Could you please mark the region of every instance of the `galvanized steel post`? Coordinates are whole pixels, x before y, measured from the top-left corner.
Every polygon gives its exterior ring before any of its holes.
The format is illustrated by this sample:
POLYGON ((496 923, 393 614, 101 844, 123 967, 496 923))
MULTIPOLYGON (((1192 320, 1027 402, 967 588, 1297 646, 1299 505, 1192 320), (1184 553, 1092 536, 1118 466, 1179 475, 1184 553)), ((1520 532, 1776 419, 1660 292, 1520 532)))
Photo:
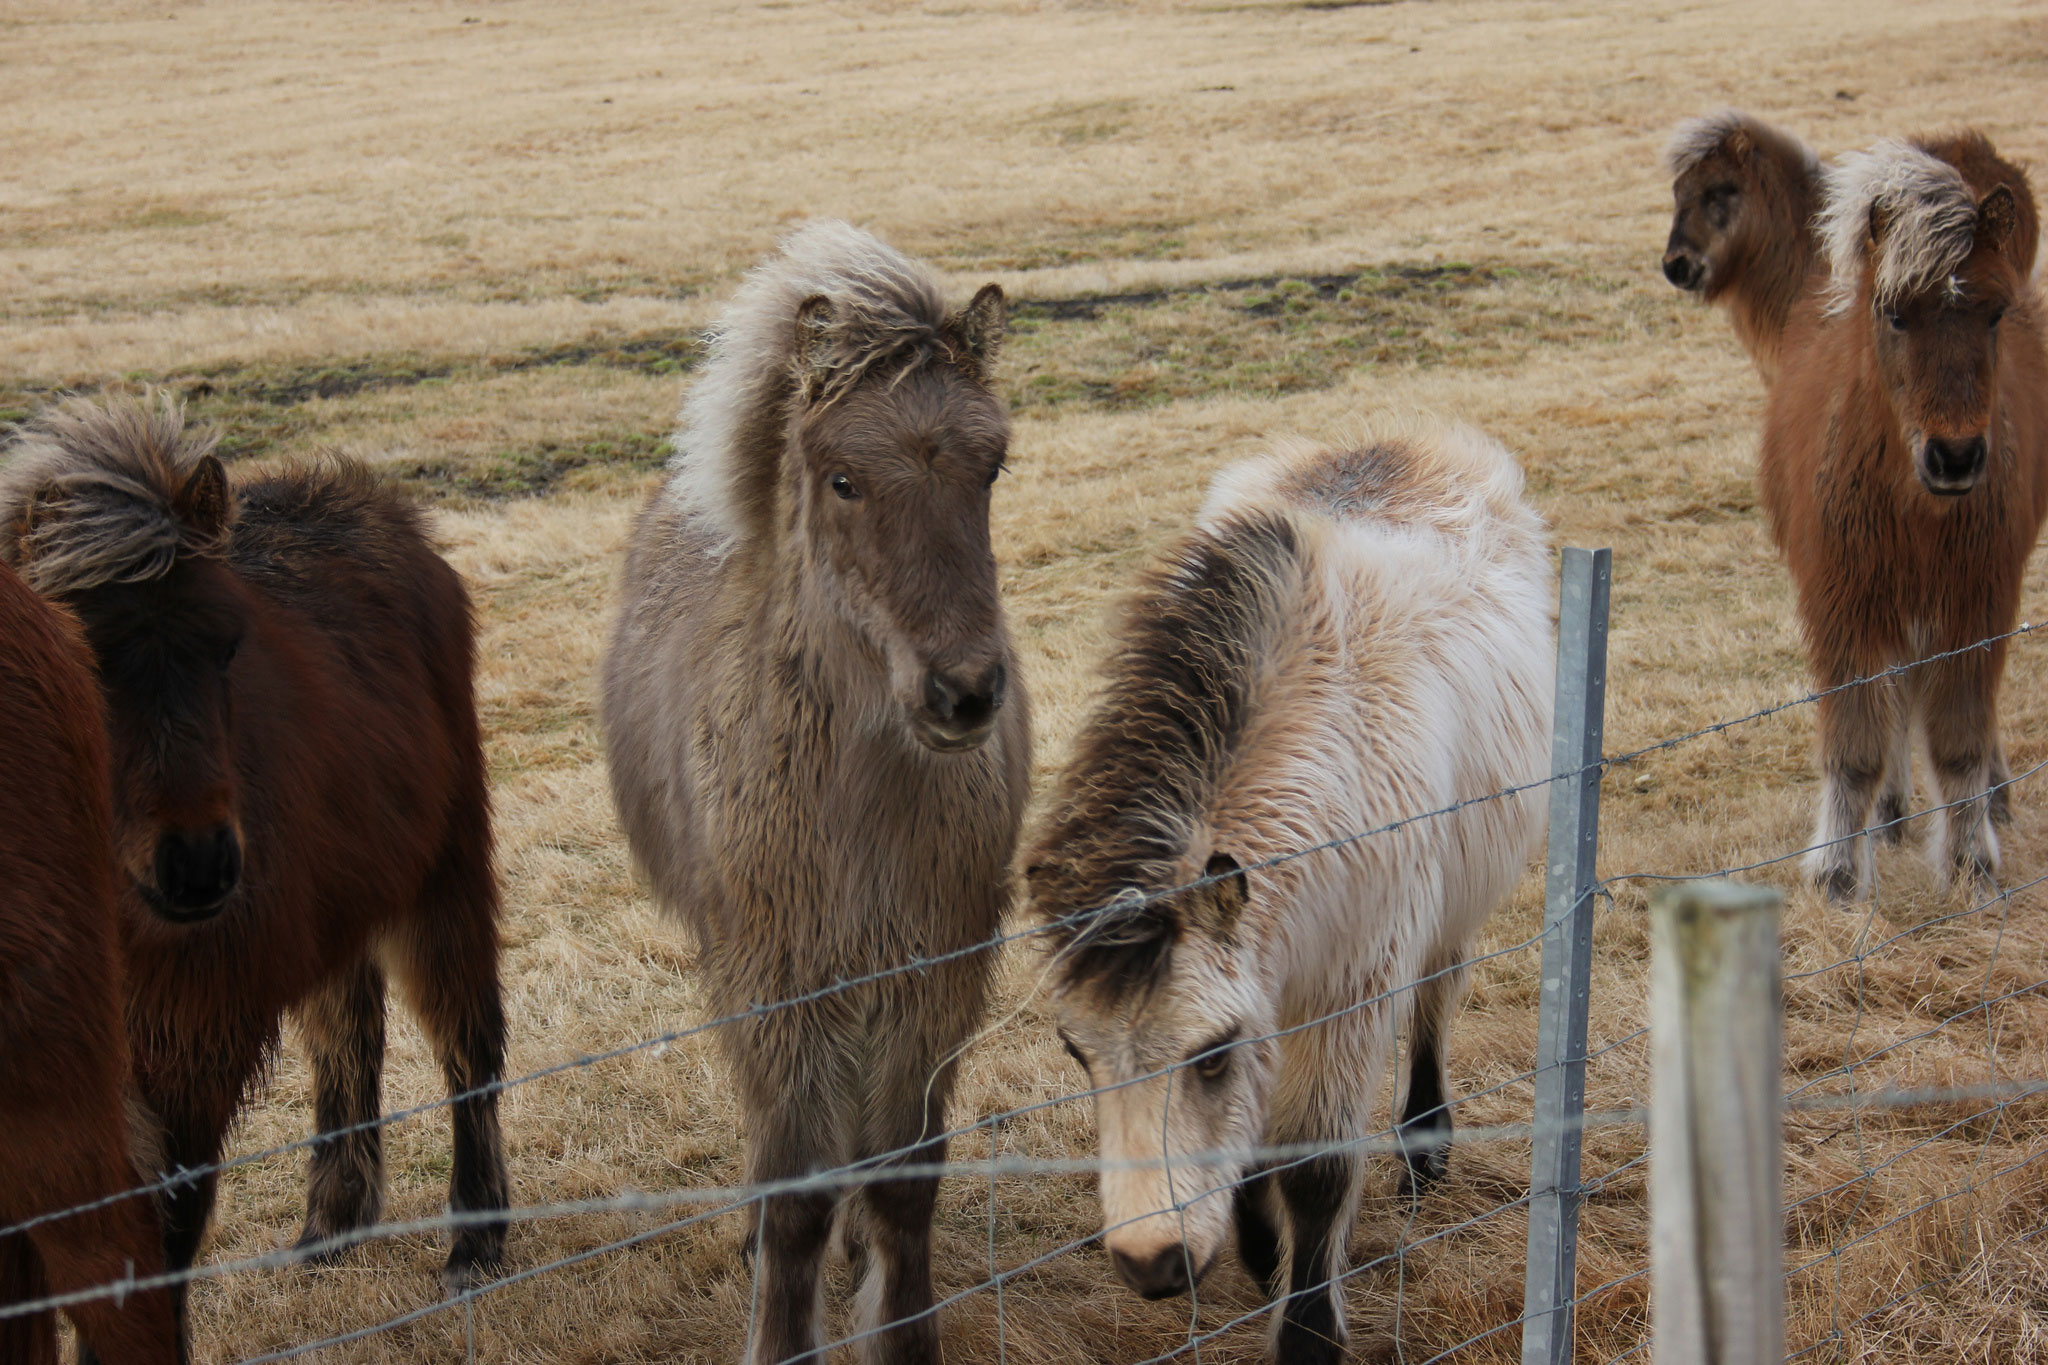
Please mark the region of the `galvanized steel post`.
POLYGON ((1611 551, 1568 548, 1562 551, 1545 911, 1541 958, 1540 1008, 1522 1346, 1522 1365, 1565 1365, 1572 1357, 1583 1105, 1605 692, 1611 551))

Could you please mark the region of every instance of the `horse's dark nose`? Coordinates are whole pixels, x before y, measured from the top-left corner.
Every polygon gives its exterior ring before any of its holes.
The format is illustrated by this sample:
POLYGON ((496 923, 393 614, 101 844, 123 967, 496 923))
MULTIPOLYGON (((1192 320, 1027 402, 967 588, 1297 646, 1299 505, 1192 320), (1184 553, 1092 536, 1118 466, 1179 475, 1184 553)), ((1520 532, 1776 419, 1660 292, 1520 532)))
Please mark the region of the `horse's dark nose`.
POLYGON ((1187 1254, 1181 1243, 1173 1243, 1148 1256, 1135 1256, 1120 1249, 1114 1250, 1112 1255, 1119 1277, 1131 1288, 1145 1299, 1154 1300, 1178 1296, 1189 1290, 1187 1254))
POLYGON ((986 736, 1003 704, 1008 675, 1005 663, 1000 658, 977 671, 933 669, 927 673, 923 689, 926 741, 941 749, 974 747, 986 736))
POLYGON ((1688 253, 1681 250, 1674 250, 1666 253, 1663 262, 1663 273, 1671 284, 1683 290, 1690 291, 1697 289, 1703 272, 1701 264, 1688 253))
POLYGON ((1924 440, 1922 455, 1922 481, 1929 490, 1938 494, 1959 495, 1970 490, 1984 470, 1987 454, 1987 440, 1982 435, 1966 438, 1928 437, 1924 440))
POLYGON ((154 862, 156 888, 170 919, 187 920, 206 918, 216 911, 238 884, 242 869, 242 852, 238 835, 229 824, 194 831, 178 830, 165 833, 158 842, 154 862))

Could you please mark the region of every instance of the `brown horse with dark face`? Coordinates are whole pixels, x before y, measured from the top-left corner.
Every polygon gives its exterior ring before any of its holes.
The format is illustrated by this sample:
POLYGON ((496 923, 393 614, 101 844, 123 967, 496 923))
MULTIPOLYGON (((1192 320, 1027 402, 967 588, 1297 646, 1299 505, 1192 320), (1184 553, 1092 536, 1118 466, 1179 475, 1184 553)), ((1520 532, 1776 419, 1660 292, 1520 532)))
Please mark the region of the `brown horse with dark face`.
MULTIPOLYGON (((1977 134, 1911 143, 1885 142, 1831 166, 1822 228, 1830 260, 1829 287, 1796 317, 1767 412, 1758 483, 1771 528, 1793 574, 1816 682, 1823 688, 2010 632, 2015 624, 2025 566, 2048 510, 2048 371, 2041 300, 2030 278, 2039 226, 2027 178, 1977 134)), ((1925 731, 1938 803, 1949 806, 1933 851, 1942 875, 1988 882, 1999 855, 1984 792, 2006 778, 1996 735, 1996 701, 2006 650, 2001 641, 1907 671, 1896 684, 1853 687, 1820 700, 1819 729, 1825 784, 1809 875, 1834 900, 1866 893, 1873 877, 1863 830, 1881 789, 1902 792, 1913 721, 1925 731)))
POLYGON ((1827 270, 1812 225, 1821 201, 1821 172, 1816 156, 1796 138, 1740 111, 1729 110, 1685 121, 1674 130, 1665 155, 1673 179, 1674 217, 1661 267, 1670 283, 1728 311, 1735 332, 1767 384, 1776 378, 1784 335, 1797 302, 1827 270))
MULTIPOLYGON (((118 950, 105 734, 98 691, 78 625, 43 602, 10 570, 0 566, 0 837, 0 1153, 0 1226, 96 1201, 146 1182, 130 1158, 125 1093, 129 1053, 121 1024, 122 975, 118 950)), ((155 1207, 145 1198, 132 1198, 33 1225, 20 1232, 0 1233, 0 1307, 155 1274, 162 1264, 155 1207)), ((82 1341, 110 1364, 169 1365, 183 1358, 170 1295, 160 1290, 83 1302, 67 1310, 82 1341)), ((53 1317, 46 1313, 0 1319, 0 1360, 10 1365, 53 1365, 57 1357, 53 1317)))
MULTIPOLYGON (((0 550, 36 588, 78 614, 99 667, 111 742, 114 839, 128 967, 127 1030, 142 1098, 159 1118, 167 1171, 216 1163, 226 1129, 277 1044, 282 1013, 297 1010, 312 1056, 319 1132, 365 1123, 378 1116, 386 968, 397 972, 455 1093, 499 1077, 504 1027, 497 974, 497 915, 484 768, 472 696, 473 623, 462 582, 430 546, 415 512, 353 463, 328 463, 231 485, 221 464, 172 406, 76 404, 47 413, 15 437, 0 469, 0 550)), ((382 1185, 380 1132, 371 1126, 316 1145, 311 1159, 305 1241, 317 1241, 376 1221, 382 1185)), ((500 1210, 506 1194, 494 1092, 456 1103, 450 1204, 457 1210, 500 1210)), ((167 1191, 164 1259, 176 1269, 193 1262, 214 1197, 215 1176, 206 1172, 167 1191)), ((447 1272, 456 1283, 489 1269, 501 1256, 503 1224, 481 1223, 457 1233, 447 1272)))

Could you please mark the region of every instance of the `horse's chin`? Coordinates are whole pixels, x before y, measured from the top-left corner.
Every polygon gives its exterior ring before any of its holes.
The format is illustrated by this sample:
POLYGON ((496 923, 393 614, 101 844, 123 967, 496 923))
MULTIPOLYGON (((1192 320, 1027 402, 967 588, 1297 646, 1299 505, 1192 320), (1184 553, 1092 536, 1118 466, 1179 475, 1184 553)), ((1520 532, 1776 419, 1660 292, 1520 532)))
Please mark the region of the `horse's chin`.
POLYGON ((939 754, 964 754, 978 750, 986 744, 995 731, 995 721, 964 731, 957 731, 915 715, 910 722, 911 732, 926 749, 939 754))
POLYGON ((1977 477, 1958 482, 1940 482, 1932 480, 1924 470, 1919 473, 1919 479, 1924 489, 1938 499, 1951 501, 1963 498, 1973 491, 1979 481, 1977 477))
POLYGON ((177 906, 162 895, 154 886, 138 879, 131 883, 139 898, 155 917, 168 923, 182 926, 202 923, 216 918, 232 897, 232 893, 209 905, 194 907, 177 906))

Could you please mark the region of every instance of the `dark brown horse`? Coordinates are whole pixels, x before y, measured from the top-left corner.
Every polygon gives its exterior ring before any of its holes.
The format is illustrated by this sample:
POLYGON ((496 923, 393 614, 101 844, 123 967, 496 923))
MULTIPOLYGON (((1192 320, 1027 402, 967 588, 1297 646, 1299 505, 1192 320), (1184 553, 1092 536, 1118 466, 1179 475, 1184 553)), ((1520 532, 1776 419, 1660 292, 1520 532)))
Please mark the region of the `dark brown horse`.
MULTIPOLYGON (((89 655, 76 624, 43 602, 10 570, 0 566, 0 822, 0 1154, 0 1226, 92 1202, 145 1183, 130 1158, 127 1107, 128 1050, 121 1026, 121 978, 104 725, 89 655)), ((0 1307, 154 1274, 162 1267, 155 1205, 133 1197, 0 1236, 0 1307)), ((112 1365, 177 1362, 183 1358, 171 1296, 160 1290, 83 1302, 67 1310, 82 1341, 112 1365)), ((0 1319, 0 1360, 10 1365, 42 1365, 57 1358, 52 1313, 0 1319)))
MULTIPOLYGON (((2025 566, 2048 510, 2048 373, 2041 300, 2030 279, 2039 221, 2026 177, 1977 134, 1911 143, 1885 142, 1831 166, 1822 229, 1830 260, 1829 285, 1796 316, 1767 412, 1758 483, 1771 528, 1793 575, 1816 683, 1826 689, 1899 663, 1962 649, 2013 629, 2025 566)), ((1997 697, 2006 651, 2002 641, 1904 672, 1896 685, 1859 686, 1824 697, 1818 708, 1824 787, 1809 875, 1834 900, 1856 899, 1870 888, 1872 871, 1863 831, 1881 790, 1902 791, 1912 721, 1924 730, 1938 803, 1949 807, 1932 850, 1941 874, 1984 883, 1997 869, 1998 847, 1983 794, 2006 777, 1996 734, 1997 697)))
POLYGON ((1685 121, 1675 129, 1665 155, 1673 181, 1674 217, 1661 267, 1670 283, 1726 310, 1737 335, 1767 384, 1776 378, 1784 335, 1798 301, 1826 272, 1812 224, 1821 200, 1821 172, 1816 156, 1796 138, 1739 111, 1730 110, 1685 121))
MULTIPOLYGON (((0 469, 0 547, 33 586, 77 613, 99 666, 112 746, 114 838, 128 966, 128 1037, 143 1098, 159 1118, 165 1170, 207 1167, 218 1159, 226 1129, 277 1044, 282 1013, 297 1010, 312 1057, 319 1132, 362 1123, 378 1116, 387 969, 397 973, 456 1093, 499 1077, 504 1031, 497 974, 497 913, 484 768, 472 696, 473 625, 462 582, 431 547, 416 513, 355 464, 332 462, 231 485, 221 464, 172 406, 76 404, 45 414, 15 438, 0 469)), ((381 1202, 381 1142, 373 1126, 313 1148, 304 1239, 308 1243, 375 1222, 381 1202)), ((458 1210, 500 1210, 506 1194, 494 1092, 455 1104, 451 1205, 458 1210)), ((207 1172, 167 1192, 164 1258, 174 1268, 193 1262, 214 1197, 215 1176, 207 1172)), ((457 1232, 446 1274, 459 1283, 499 1262, 504 1226, 486 1222, 457 1232)))

